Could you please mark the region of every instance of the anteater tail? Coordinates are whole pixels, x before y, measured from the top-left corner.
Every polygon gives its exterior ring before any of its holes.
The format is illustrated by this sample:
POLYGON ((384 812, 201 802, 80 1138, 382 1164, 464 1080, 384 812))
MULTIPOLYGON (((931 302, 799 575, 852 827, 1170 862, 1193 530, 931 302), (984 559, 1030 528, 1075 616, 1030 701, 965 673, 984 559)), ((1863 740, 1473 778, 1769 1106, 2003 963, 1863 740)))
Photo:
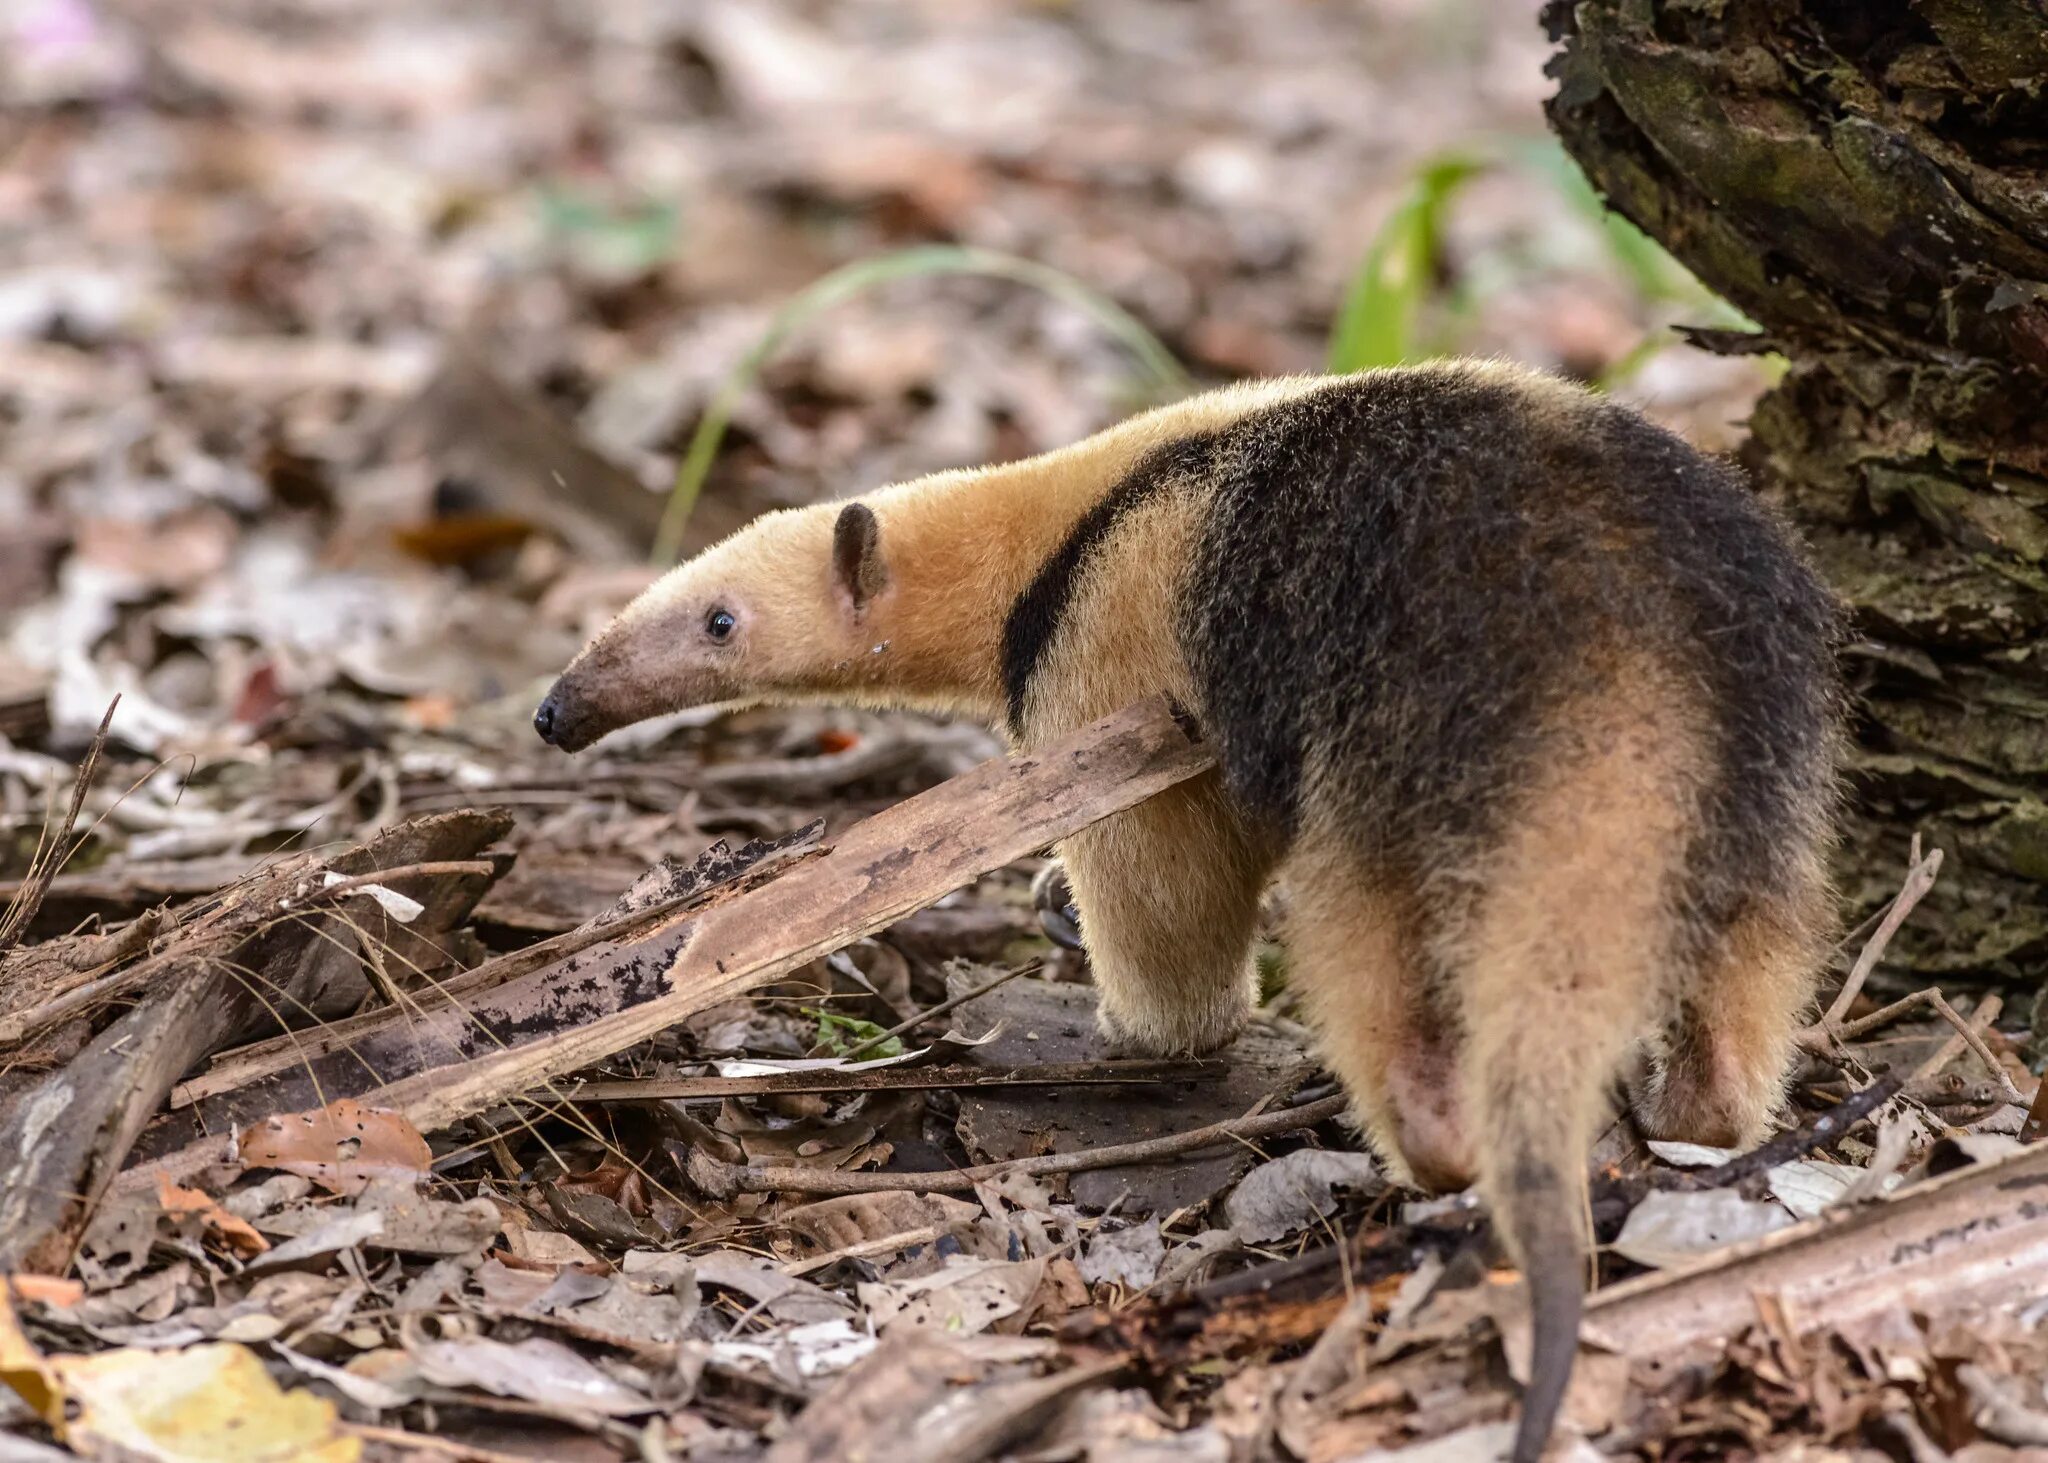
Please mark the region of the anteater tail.
POLYGON ((1546 1131, 1515 1134, 1506 1151, 1512 1155, 1505 1177, 1490 1196, 1496 1227, 1524 1272, 1532 1311, 1532 1352, 1512 1454, 1513 1463, 1537 1463, 1546 1448, 1569 1383, 1577 1349, 1587 1249, 1581 1220, 1586 1194, 1584 1149, 1545 1139, 1563 1136, 1560 1125, 1540 1122, 1526 1126, 1546 1131))

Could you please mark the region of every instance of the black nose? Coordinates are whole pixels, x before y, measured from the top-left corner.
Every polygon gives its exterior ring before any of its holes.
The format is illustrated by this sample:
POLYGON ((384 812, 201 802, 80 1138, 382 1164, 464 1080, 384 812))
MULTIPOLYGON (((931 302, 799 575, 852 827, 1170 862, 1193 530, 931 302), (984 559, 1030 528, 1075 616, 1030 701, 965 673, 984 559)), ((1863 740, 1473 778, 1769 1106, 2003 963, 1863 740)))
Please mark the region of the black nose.
POLYGON ((534 716, 533 723, 536 731, 542 740, 552 745, 556 744, 555 732, 557 716, 557 700, 551 692, 541 703, 534 716))

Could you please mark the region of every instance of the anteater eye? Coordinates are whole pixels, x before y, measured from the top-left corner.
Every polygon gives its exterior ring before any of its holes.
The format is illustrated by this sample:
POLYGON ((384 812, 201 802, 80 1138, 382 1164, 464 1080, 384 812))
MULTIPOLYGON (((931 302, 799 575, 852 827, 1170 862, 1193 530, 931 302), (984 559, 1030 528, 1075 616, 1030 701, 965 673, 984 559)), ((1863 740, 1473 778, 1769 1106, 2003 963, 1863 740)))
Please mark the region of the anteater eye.
POLYGON ((704 626, 709 637, 715 641, 724 641, 729 638, 736 626, 735 617, 728 611, 722 608, 714 608, 709 613, 704 626))

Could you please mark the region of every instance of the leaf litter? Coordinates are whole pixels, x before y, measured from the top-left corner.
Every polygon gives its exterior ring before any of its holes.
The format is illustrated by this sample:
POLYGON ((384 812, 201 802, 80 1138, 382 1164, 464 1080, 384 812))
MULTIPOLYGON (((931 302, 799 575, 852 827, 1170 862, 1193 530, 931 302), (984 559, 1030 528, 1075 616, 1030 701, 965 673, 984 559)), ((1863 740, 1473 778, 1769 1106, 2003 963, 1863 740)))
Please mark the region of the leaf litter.
MULTIPOLYGON (((1604 377, 1673 318, 1674 300, 1616 279, 1601 231, 1474 139, 1537 135, 1544 44, 1527 5, 1479 0, 1433 12, 1223 4, 1201 19, 1141 0, 1062 8, 620 4, 596 8, 16 1, 1 7, 0 248, 0 1107, 11 1149, 0 1185, 0 1372, 9 1444, 55 1456, 921 1458, 1491 1457, 1525 1320, 1474 1209, 1397 1191, 1337 1118, 1284 988, 1223 1061, 1110 1065, 1096 1043, 1083 960, 1049 944, 1031 856, 937 889, 918 911, 558 1070, 479 1075, 590 1026, 569 987, 639 995, 601 956, 826 863, 848 830, 994 755, 988 734, 911 717, 820 709, 663 717, 565 765, 524 726, 544 681, 649 575, 667 487, 714 408, 728 418, 685 535, 700 544, 765 509, 1062 444, 1156 391, 1119 318, 1203 379, 1316 367, 1360 258, 1431 235, 1446 288, 1397 303, 1404 337, 1604 377), (911 271, 916 250, 1050 265, 1118 315, 1011 280, 911 271), (808 317, 723 404, 732 370, 791 301, 840 268, 870 281, 808 317), (1420 224, 1417 179, 1456 176, 1420 224)), ((1614 1139, 1595 1182, 1601 1276, 1573 1418, 1606 1448, 1998 1454, 2046 1436, 2038 1219, 2015 1202, 2043 1160, 2017 1138, 2034 1085, 1996 992, 1921 996, 1877 946, 1809 1042, 1778 1151, 1755 1156, 1614 1139), (2001 1294, 1949 1236, 1995 1229, 2001 1294), (1829 1128, 1887 1073, 1905 1090, 1829 1128)), ((1618 386, 1707 445, 1726 446, 1763 373, 1680 348, 1618 386)))

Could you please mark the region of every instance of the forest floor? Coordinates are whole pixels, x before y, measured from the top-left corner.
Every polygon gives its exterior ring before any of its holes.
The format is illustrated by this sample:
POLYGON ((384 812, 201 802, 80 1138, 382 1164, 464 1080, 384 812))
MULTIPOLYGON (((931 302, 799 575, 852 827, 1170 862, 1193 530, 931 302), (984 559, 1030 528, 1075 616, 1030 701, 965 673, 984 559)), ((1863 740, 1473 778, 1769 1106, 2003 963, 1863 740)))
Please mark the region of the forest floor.
MULTIPOLYGON (((1604 384, 1710 449, 1732 450, 1769 366, 1685 348, 1670 326, 1715 319, 1711 301, 1584 206, 1540 124, 1546 50, 1532 2, 613 0, 595 6, 318 0, 0 0, 0 1275, 0 1458, 1223 1460, 1497 1456, 1527 1322, 1473 1204, 1393 1189, 1338 1115, 1271 948, 1267 1005, 1217 1061, 1115 1064, 1096 1046, 1086 966, 1031 883, 1053 838, 1189 771, 1170 721, 1138 711, 1099 736, 1093 777, 1051 786, 977 728, 837 709, 678 715, 618 734, 573 763, 537 742, 528 719, 553 673, 638 588, 690 435, 780 309, 828 272, 920 245, 964 245, 1050 264, 1089 296, 972 273, 899 277, 804 319, 742 391, 686 539, 695 547, 760 511, 1062 445, 1177 387, 1103 322, 1114 301, 1200 383, 1321 368, 1360 262, 1380 248, 1399 349, 1503 355, 1604 384), (748 955, 657 991, 638 972, 710 944, 748 955)), ((1869 985, 1812 1031, 1784 1136, 1758 1156, 1644 1144, 1619 1123, 1596 1155, 1601 1273, 1569 1421, 1600 1452, 1991 1457, 2048 1441, 2039 1295, 2048 1289, 2023 1018, 1983 990, 1905 1006, 1874 918, 1843 946, 1869 985)), ((1900 918, 1936 869, 1901 852, 1900 918)))

